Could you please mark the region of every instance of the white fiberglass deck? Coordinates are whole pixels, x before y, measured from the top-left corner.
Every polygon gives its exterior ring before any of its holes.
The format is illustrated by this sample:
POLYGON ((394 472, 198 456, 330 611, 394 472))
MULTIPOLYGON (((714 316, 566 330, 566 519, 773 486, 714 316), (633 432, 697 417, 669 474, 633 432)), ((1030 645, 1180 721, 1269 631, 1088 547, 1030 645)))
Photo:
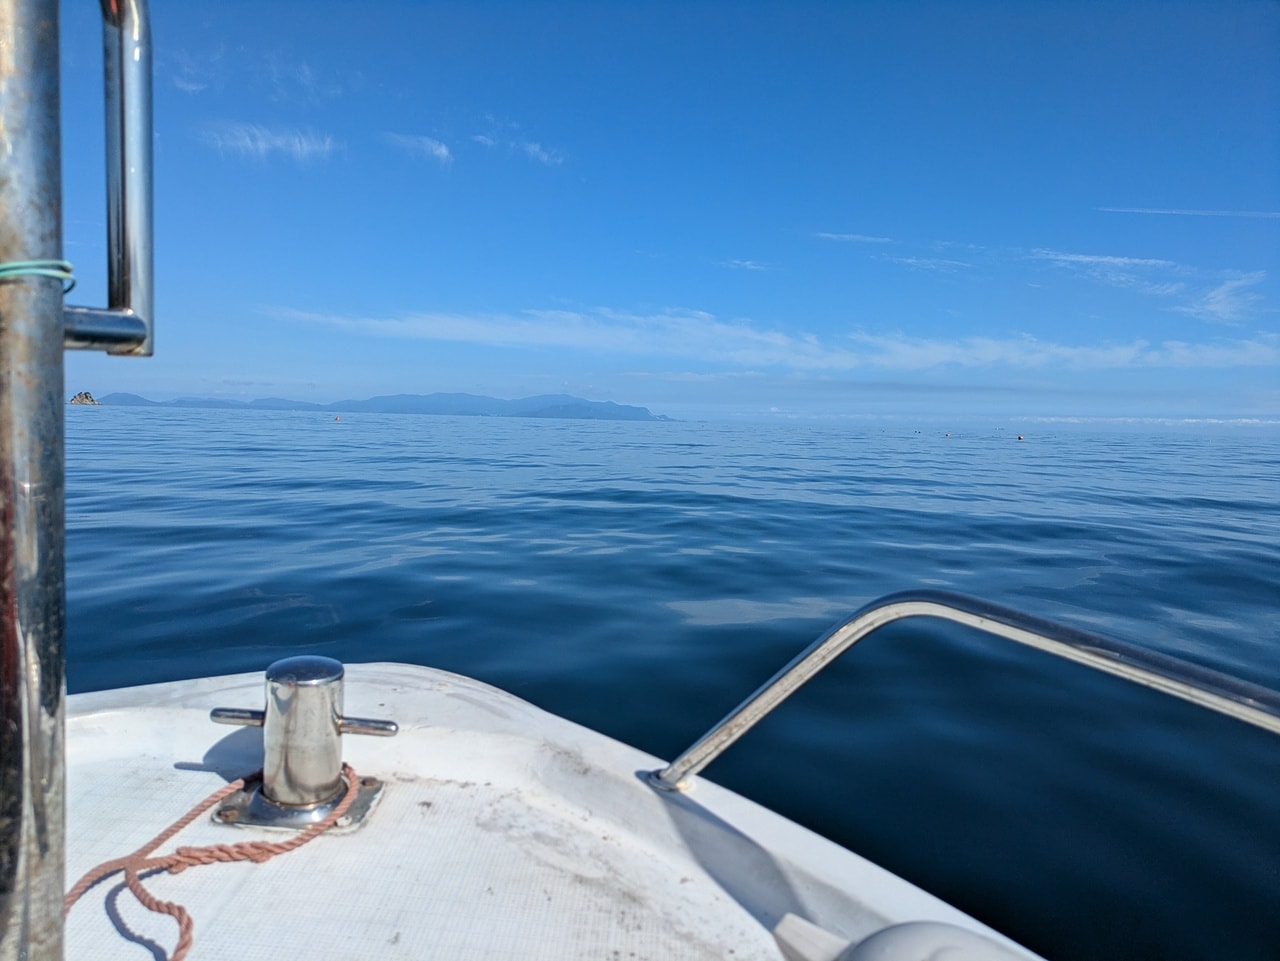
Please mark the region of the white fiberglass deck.
MULTIPOLYGON (((347 715, 394 719, 401 727, 395 738, 344 737, 345 758, 358 772, 387 782, 381 800, 361 829, 327 835, 264 864, 214 864, 147 880, 156 896, 185 905, 196 922, 192 959, 525 959, 609 961, 783 958, 770 930, 789 912, 854 942, 896 921, 939 920, 996 936, 959 912, 864 860, 769 811, 699 778, 687 796, 656 793, 636 776, 662 762, 482 684, 446 672, 395 664, 348 665, 345 705, 347 715)), ((219 727, 207 719, 212 707, 262 707, 262 675, 250 674, 72 696, 68 706, 68 886, 98 863, 132 852, 214 790, 261 765, 261 729, 219 727)), ((142 910, 114 875, 88 892, 71 913, 65 935, 68 959, 165 958, 178 937, 173 920, 142 910)), ((279 832, 216 826, 206 816, 162 848, 280 838, 279 832)))

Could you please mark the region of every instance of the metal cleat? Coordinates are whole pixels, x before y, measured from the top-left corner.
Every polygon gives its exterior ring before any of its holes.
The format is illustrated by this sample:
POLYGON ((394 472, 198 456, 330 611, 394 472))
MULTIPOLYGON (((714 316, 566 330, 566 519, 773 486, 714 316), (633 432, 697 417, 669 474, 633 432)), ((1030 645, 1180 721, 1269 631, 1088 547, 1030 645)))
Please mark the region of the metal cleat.
MULTIPOLYGON (((343 717, 343 663, 331 658, 304 654, 271 663, 265 674, 266 710, 218 708, 211 711, 211 721, 224 724, 263 727, 264 758, 261 779, 248 782, 243 790, 223 801, 213 815, 216 823, 300 830, 325 819, 344 798, 341 734, 392 736, 399 730, 393 721, 343 717)), ((357 798, 339 823, 341 827, 359 825, 381 792, 383 783, 377 778, 365 777, 360 780, 357 798)))

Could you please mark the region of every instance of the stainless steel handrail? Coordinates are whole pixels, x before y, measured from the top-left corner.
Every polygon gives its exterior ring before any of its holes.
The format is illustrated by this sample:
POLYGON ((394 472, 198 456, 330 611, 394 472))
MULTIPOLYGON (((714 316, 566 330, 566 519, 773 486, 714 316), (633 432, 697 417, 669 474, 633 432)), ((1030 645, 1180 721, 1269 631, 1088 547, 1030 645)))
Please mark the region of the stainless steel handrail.
POLYGON ((110 353, 149 357, 153 352, 153 319, 152 110, 151 41, 147 0, 101 0, 104 25, 104 57, 106 116, 108 267, 108 308, 69 306, 64 309, 64 347, 71 349, 104 349, 110 353))
MULTIPOLYGON (((19 276, 0 283, 0 961, 58 961, 62 956, 62 909, 64 865, 64 641, 65 637, 63 381, 62 280, 43 276, 19 276)), ((0 243, 0 262, 59 261, 62 256, 58 30, 58 0, 0 0, 0 243)))
POLYGON ((865 636, 892 622, 913 617, 930 617, 951 621, 1061 657, 1160 691, 1280 734, 1280 693, 1207 668, 957 594, 938 591, 917 591, 892 594, 861 608, 846 621, 809 646, 664 769, 650 774, 650 783, 666 791, 685 790, 687 779, 702 770, 791 694, 865 636))
MULTIPOLYGON (((65 502, 63 349, 102 347, 114 353, 152 353, 151 77, 150 34, 146 0, 102 0, 107 108, 109 308, 64 307, 62 280, 38 274, 10 276, 0 287, 0 961, 60 961, 63 954, 62 911, 65 865, 65 502)), ((0 245, 0 263, 62 260, 58 0, 0 0, 0 245)))

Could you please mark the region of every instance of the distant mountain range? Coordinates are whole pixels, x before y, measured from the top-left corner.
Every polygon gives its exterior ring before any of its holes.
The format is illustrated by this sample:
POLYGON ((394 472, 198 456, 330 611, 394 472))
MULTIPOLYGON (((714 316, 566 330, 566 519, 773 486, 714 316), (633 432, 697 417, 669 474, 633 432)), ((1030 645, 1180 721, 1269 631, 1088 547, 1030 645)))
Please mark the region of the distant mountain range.
POLYGON ((465 416, 486 416, 639 421, 669 421, 668 417, 651 413, 647 408, 606 402, 590 401, 568 395, 543 395, 514 400, 506 400, 462 393, 402 394, 322 404, 276 398, 259 399, 246 402, 194 397, 160 402, 129 393, 112 393, 99 398, 98 403, 105 406, 280 410, 295 411, 427 414, 465 416))

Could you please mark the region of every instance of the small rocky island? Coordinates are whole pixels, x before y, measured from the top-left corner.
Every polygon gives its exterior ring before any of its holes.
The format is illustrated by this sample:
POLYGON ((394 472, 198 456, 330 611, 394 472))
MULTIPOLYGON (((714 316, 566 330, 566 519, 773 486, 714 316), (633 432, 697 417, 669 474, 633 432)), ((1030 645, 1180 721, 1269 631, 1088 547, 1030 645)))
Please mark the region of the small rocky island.
POLYGON ((81 391, 75 395, 70 399, 69 403, 73 405, 100 405, 99 401, 95 400, 91 393, 87 391, 81 391))

